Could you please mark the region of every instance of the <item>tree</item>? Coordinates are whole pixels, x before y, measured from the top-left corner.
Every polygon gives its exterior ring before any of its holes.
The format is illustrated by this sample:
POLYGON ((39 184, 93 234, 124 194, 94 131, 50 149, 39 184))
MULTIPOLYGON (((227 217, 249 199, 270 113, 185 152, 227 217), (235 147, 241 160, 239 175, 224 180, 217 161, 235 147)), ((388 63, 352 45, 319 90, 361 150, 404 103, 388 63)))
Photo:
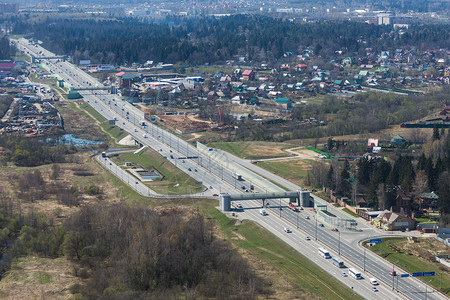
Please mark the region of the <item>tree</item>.
POLYGON ((417 201, 421 210, 422 208, 422 204, 420 200, 420 196, 428 189, 428 177, 424 170, 419 170, 416 175, 414 182, 414 187, 413 189, 415 197, 416 203, 417 201))
POLYGON ((437 126, 438 125, 434 125, 433 130, 432 139, 433 141, 438 140, 440 139, 439 130, 437 126))

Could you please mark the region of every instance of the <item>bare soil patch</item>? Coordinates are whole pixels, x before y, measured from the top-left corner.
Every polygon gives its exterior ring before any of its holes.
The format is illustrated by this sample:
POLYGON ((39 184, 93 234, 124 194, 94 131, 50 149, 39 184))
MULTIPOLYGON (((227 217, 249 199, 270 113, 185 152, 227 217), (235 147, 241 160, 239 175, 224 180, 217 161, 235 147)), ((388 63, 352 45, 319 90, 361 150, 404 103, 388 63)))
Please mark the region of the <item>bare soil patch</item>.
POLYGON ((165 115, 160 117, 161 121, 165 126, 174 131, 177 129, 185 132, 203 130, 207 130, 211 128, 211 122, 202 120, 195 115, 165 115))

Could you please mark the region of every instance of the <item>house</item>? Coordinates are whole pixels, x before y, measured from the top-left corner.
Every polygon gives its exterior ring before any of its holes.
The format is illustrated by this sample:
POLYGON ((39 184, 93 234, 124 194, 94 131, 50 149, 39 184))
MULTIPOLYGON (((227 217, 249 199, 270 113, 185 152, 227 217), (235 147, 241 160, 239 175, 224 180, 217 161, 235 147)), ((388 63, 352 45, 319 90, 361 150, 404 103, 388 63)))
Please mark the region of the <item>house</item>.
POLYGON ((277 106, 279 106, 283 108, 284 109, 288 109, 292 108, 292 101, 288 98, 277 98, 275 102, 276 102, 277 106))
POLYGON ((305 71, 307 69, 307 65, 305 64, 297 64, 295 67, 298 72, 305 71))
POLYGON ((396 147, 400 146, 404 146, 408 143, 407 142, 403 137, 399 135, 395 135, 391 140, 390 142, 391 146, 396 147))
POLYGON ((246 80, 253 80, 255 79, 255 75, 253 71, 251 70, 246 70, 241 74, 243 75, 243 79, 246 80))
POLYGON ((436 224, 425 224, 419 223, 416 228, 419 232, 424 233, 433 233, 437 234, 438 232, 439 226, 436 224))
POLYGON ((9 73, 15 68, 17 64, 15 63, 0 63, 0 73, 9 73))
POLYGON ((407 216, 396 213, 391 211, 386 210, 379 214, 373 221, 373 225, 377 228, 381 228, 387 231, 400 230, 408 228, 413 230, 415 226, 415 220, 407 216))
POLYGON ((431 208, 433 209, 438 207, 438 201, 439 197, 433 192, 429 192, 431 193, 425 193, 421 194, 419 199, 421 207, 427 208, 425 207, 431 208))

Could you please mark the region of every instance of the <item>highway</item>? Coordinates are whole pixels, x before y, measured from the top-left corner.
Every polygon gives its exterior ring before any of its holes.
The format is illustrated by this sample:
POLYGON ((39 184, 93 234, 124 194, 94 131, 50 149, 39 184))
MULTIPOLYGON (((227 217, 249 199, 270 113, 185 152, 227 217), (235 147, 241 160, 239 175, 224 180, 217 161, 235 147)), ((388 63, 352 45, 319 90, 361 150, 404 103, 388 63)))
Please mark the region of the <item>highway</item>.
MULTIPOLYGON (((279 185, 296 191, 299 187, 275 175, 233 155, 216 149, 201 150, 191 143, 184 141, 177 136, 147 121, 143 126, 143 116, 130 105, 106 91, 80 91, 85 101, 106 118, 110 120, 115 119, 117 125, 129 133, 139 142, 152 148, 184 172, 188 174, 206 187, 204 195, 209 196, 224 192, 232 194, 238 190, 242 192, 248 189, 253 184, 257 193, 284 191, 279 185), (234 171, 244 175, 245 181, 237 181, 232 175, 234 171)), ((248 201, 242 202, 244 209, 240 216, 254 220, 308 257, 318 256, 317 251, 318 244, 314 241, 305 244, 304 235, 308 234, 313 240, 317 236, 318 241, 331 250, 341 255, 349 266, 357 266, 360 271, 367 270, 362 275, 367 279, 351 282, 348 277, 336 276, 344 283, 353 286, 357 292, 365 298, 394 299, 407 297, 413 299, 447 299, 429 286, 427 290, 433 292, 425 294, 426 289, 424 284, 414 278, 393 278, 388 272, 393 268, 386 261, 368 252, 364 255, 364 250, 356 244, 362 239, 370 237, 375 233, 382 234, 363 224, 359 225, 363 233, 352 232, 332 233, 328 227, 316 227, 315 215, 310 209, 297 213, 287 209, 287 200, 280 200, 278 207, 271 206, 268 217, 259 215, 260 201, 248 201), (375 277, 382 283, 378 292, 372 292, 368 277, 375 277), (295 230, 291 235, 283 234, 284 223, 295 230), (306 245, 313 245, 313 247, 299 247, 306 245), (299 229, 294 229, 298 223, 299 229), (307 214, 311 219, 306 219, 307 214)), ((42 65, 68 83, 73 87, 104 87, 86 73, 67 62, 52 59, 43 61, 42 65)), ((55 55, 39 46, 30 45, 26 39, 20 39, 16 44, 25 54, 38 56, 53 56, 55 55)), ((330 265, 335 268, 329 261, 312 259, 320 266, 334 275, 341 272, 330 271, 330 265)), ((349 216, 329 205, 329 211, 342 218, 349 218, 349 216)), ((319 198, 314 196, 314 200, 320 203, 328 204, 319 198)), ((142 192, 151 194, 151 192, 142 190, 142 192)), ((134 183, 137 189, 139 184, 134 183)))

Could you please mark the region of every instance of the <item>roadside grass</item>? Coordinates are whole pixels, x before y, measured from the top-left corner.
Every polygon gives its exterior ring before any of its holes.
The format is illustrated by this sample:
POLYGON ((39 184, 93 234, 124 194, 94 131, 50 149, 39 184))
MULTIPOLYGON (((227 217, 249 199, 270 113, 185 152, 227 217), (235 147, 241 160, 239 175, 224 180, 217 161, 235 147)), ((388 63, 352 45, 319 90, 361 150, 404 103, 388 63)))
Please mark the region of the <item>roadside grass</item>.
MULTIPOLYGON (((117 156, 112 157, 113 161, 120 166, 127 162, 132 162, 142 166, 147 169, 156 169, 159 173, 163 175, 162 179, 151 182, 143 182, 156 192, 162 194, 187 194, 201 192, 204 188, 204 186, 195 182, 197 181, 177 168, 170 162, 157 152, 149 148, 148 148, 142 152, 135 154, 132 152, 120 154, 117 156)), ((177 163, 181 164, 181 160, 177 163)))
POLYGON ((306 100, 308 104, 323 104, 323 103, 325 99, 325 95, 317 95, 319 96, 309 97, 302 100, 306 100))
POLYGON ((341 210, 356 218, 360 217, 360 216, 352 212, 346 208, 344 208, 341 210))
POLYGON ((217 148, 228 152, 239 157, 246 159, 264 159, 282 157, 287 157, 292 155, 284 151, 284 150, 295 147, 295 145, 283 143, 259 142, 215 142, 209 144, 210 147, 217 148))
MULTIPOLYGON (((79 108, 73 101, 67 104, 72 110, 76 110, 84 114, 90 120, 95 123, 96 121, 100 123, 99 125, 103 130, 103 132, 107 132, 108 141, 109 145, 113 147, 119 147, 123 148, 134 147, 134 146, 119 145, 117 142, 128 135, 128 133, 119 127, 115 125, 110 125, 107 119, 105 118, 89 105, 87 103, 83 103, 79 104, 79 108)), ((100 133, 102 130, 99 129, 100 133)))
POLYGON ((259 166, 299 186, 304 185, 307 175, 308 170, 310 170, 315 161, 306 159, 304 160, 295 160, 273 161, 264 161, 258 162, 258 166, 259 166))
MULTIPOLYGON (((315 294, 323 299, 362 299, 362 298, 319 267, 307 258, 264 229, 256 223, 245 220, 239 225, 235 225, 237 220, 230 219, 214 207, 216 203, 204 200, 197 204, 205 215, 216 223, 220 230, 228 240, 232 242, 237 248, 249 255, 256 261, 262 260, 278 271, 277 278, 271 280, 278 280, 286 276, 288 280, 296 284, 307 293, 315 294)), ((303 295, 297 298, 307 299, 312 297, 303 295)), ((259 271, 264 273, 264 270, 259 271)))
MULTIPOLYGON (((436 247, 426 238, 421 238, 418 243, 414 243, 414 250, 420 251, 418 255, 412 250, 406 250, 402 248, 408 243, 407 237, 403 238, 383 238, 382 243, 378 243, 368 248, 378 255, 380 255, 380 245, 381 247, 382 257, 411 274, 415 272, 436 272, 437 276, 421 277, 416 277, 419 279, 445 294, 450 296, 450 275, 448 269, 439 263, 434 261, 434 257, 431 252, 436 247), (440 274, 442 271, 442 289, 440 289, 440 274), (433 258, 433 260, 424 258, 425 255, 428 258, 433 258)), ((399 279, 402 280, 409 280, 407 279, 399 279)), ((432 240, 434 242, 440 242, 432 240)))

